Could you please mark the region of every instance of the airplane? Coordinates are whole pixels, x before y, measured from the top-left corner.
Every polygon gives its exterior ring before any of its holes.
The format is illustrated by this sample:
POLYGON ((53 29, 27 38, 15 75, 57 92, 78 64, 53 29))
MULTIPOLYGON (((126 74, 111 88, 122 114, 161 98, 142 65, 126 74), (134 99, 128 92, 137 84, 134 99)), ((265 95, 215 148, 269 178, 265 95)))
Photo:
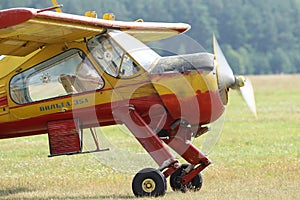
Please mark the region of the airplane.
POLYGON ((146 168, 139 171, 132 180, 132 190, 135 196, 164 196, 167 189, 166 178, 170 177, 170 186, 175 191, 199 191, 202 186, 201 172, 212 162, 191 141, 192 137, 198 137, 209 131, 209 125, 223 115, 228 101, 229 89, 239 89, 256 116, 255 102, 251 82, 243 77, 234 75, 214 35, 213 38, 213 53, 203 52, 181 55, 161 56, 147 45, 148 42, 156 41, 182 34, 190 29, 190 25, 185 23, 144 22, 140 20, 132 22, 117 21, 113 14, 104 14, 102 19, 98 18, 95 12, 86 12, 85 16, 64 13, 60 11, 61 5, 55 5, 46 9, 26 8, 13 8, 0 11, 0 89, 0 139, 37 135, 48 134, 50 156, 70 155, 106 151, 110 149, 101 149, 93 128, 120 124, 124 124, 157 164, 158 168, 146 168), (83 133, 84 129, 90 129, 97 149, 83 151, 83 133), (187 162, 183 164, 172 154, 173 150, 187 162))

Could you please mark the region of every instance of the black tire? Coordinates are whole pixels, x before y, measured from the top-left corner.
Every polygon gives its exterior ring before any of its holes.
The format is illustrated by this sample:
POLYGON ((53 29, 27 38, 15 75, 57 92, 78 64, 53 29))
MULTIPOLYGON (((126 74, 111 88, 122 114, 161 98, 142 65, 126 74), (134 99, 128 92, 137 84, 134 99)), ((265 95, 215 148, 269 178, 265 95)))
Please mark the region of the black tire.
POLYGON ((202 176, 200 173, 196 175, 191 181, 188 187, 189 189, 195 192, 200 190, 202 186, 203 181, 202 176))
POLYGON ((188 164, 183 164, 181 167, 170 176, 170 185, 173 191, 179 191, 186 192, 187 190, 198 191, 201 189, 202 185, 202 177, 200 173, 193 178, 189 183, 184 186, 182 183, 182 176, 184 176, 185 175, 183 171, 184 169, 188 167, 188 164))
POLYGON ((182 182, 182 178, 180 178, 184 175, 183 173, 183 169, 184 169, 189 166, 186 164, 182 164, 182 166, 178 169, 172 174, 171 173, 170 180, 170 185, 173 191, 177 191, 182 190, 183 187, 182 182))
POLYGON ((137 173, 133 179, 132 184, 132 190, 135 196, 138 197, 150 196, 153 197, 163 196, 165 194, 167 185, 165 176, 162 173, 162 172, 156 169, 150 168, 145 168, 137 173))

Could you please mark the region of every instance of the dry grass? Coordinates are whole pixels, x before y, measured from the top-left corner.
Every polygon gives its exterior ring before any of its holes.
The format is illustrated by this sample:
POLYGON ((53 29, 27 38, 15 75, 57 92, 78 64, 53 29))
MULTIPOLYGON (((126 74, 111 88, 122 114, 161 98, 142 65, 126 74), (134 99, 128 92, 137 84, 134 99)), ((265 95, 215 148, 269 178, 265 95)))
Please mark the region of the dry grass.
MULTIPOLYGON (((226 120, 220 142, 215 146, 209 157, 214 163, 203 172, 204 184, 200 192, 195 193, 189 192, 184 194, 171 191, 169 186, 167 194, 159 199, 261 199, 300 199, 300 193, 300 105, 300 75, 283 75, 281 76, 257 76, 251 77, 255 90, 258 112, 258 119, 254 119, 236 92, 231 92, 231 97, 226 116, 226 120)), ((131 191, 131 181, 134 175, 133 173, 120 173, 98 161, 105 158, 86 155, 67 156, 48 158, 48 143, 46 135, 30 137, 0 140, 0 199, 135 199, 131 191)), ((126 170, 142 164, 134 162, 130 165, 123 156, 117 155, 113 158, 109 158, 113 166, 116 162, 126 170)))

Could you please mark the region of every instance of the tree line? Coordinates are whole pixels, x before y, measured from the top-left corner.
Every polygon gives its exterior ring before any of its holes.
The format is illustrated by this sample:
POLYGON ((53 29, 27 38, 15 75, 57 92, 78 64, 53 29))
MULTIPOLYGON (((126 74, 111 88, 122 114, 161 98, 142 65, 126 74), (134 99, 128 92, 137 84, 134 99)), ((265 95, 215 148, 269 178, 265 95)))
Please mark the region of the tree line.
MULTIPOLYGON (((286 73, 300 73, 300 58, 298 54, 300 50, 300 1, 296 0, 267 0, 263 1, 251 0, 175 0, 171 1, 167 0, 149 0, 145 1, 131 0, 84 0, 58 0, 58 3, 64 4, 63 11, 68 13, 81 14, 88 10, 94 10, 98 13, 99 17, 106 12, 111 12, 115 14, 117 20, 121 20, 132 21, 141 18, 145 21, 172 22, 182 22, 189 23, 193 28, 185 34, 194 39, 204 47, 207 51, 212 52, 211 42, 212 34, 216 35, 225 54, 234 71, 239 74, 263 74, 286 73)), ((43 8, 53 6, 50 0, 43 1, 37 0, 11 0, 9 1, 0 1, 0 8, 3 9, 15 7, 26 7, 43 8)))

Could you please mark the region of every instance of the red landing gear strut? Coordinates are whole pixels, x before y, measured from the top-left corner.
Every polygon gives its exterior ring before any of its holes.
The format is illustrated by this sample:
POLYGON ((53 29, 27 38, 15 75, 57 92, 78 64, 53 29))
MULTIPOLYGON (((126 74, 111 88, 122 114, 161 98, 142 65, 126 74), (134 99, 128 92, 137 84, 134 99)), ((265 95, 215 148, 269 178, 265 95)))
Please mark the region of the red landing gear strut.
POLYGON ((172 135, 167 139, 162 140, 186 160, 189 164, 181 165, 177 159, 172 154, 166 146, 153 130, 149 127, 140 115, 136 111, 133 107, 125 106, 115 109, 114 116, 128 127, 131 132, 140 143, 156 162, 159 166, 159 169, 146 168, 137 173, 132 182, 132 189, 135 196, 160 196, 164 195, 167 188, 166 178, 171 175, 170 180, 170 184, 173 190, 180 190, 184 192, 188 189, 199 190, 202 185, 202 179, 200 172, 210 164, 210 162, 207 157, 196 148, 189 140, 191 133, 189 126, 180 126, 176 134, 172 135))

